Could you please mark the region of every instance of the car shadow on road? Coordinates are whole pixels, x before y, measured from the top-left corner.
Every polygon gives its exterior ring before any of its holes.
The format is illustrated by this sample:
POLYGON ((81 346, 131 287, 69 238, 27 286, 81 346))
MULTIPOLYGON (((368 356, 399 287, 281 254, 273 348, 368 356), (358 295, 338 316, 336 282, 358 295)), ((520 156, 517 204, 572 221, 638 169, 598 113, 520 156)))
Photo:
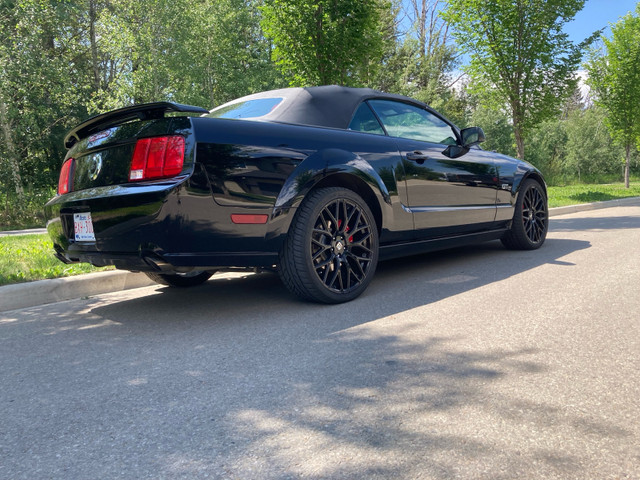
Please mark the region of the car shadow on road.
POLYGON ((550 219, 550 228, 554 231, 560 232, 581 231, 598 231, 616 229, 640 229, 640 216, 623 216, 613 217, 609 215, 604 215, 600 217, 593 217, 595 216, 576 218, 568 218, 554 217, 550 219))
MULTIPOLYGON (((532 251, 507 251, 498 241, 381 262, 378 266, 373 282, 361 297, 347 304, 333 305, 320 305, 299 300, 287 291, 275 273, 254 274, 233 278, 213 278, 203 285, 187 289, 160 287, 151 295, 109 304, 92 309, 92 313, 109 318, 113 316, 121 317, 127 311, 153 312, 149 326, 159 327, 158 323, 172 322, 177 314, 191 322, 221 324, 262 317, 266 314, 287 321, 293 305, 295 309, 294 319, 304 311, 322 321, 324 325, 335 323, 335 328, 340 330, 422 306, 517 275, 545 264, 572 266, 562 257, 591 246, 588 241, 549 238, 541 249, 532 251)), ((127 322, 133 324, 144 324, 147 320, 131 317, 127 322)))

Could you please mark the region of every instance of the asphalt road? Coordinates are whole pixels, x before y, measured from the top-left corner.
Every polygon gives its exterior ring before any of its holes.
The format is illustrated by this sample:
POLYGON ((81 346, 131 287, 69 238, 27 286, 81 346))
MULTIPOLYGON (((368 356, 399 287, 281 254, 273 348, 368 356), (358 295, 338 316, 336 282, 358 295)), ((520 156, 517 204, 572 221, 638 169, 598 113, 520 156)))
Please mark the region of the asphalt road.
POLYGON ((614 208, 553 217, 548 242, 537 252, 508 252, 498 242, 383 263, 364 296, 346 305, 323 306, 298 302, 270 274, 218 278, 190 291, 153 287, 0 313, 0 479, 200 479, 335 479, 640 479, 640 206, 614 208))

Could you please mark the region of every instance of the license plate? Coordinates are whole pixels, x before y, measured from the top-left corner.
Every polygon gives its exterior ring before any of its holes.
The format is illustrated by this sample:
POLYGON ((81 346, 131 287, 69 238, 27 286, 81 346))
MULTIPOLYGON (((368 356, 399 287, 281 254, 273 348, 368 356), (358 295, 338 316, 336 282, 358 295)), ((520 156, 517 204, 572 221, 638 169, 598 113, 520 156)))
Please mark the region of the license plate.
POLYGON ((75 241, 95 241, 95 237, 93 227, 93 225, 90 213, 75 213, 74 216, 74 229, 75 241))

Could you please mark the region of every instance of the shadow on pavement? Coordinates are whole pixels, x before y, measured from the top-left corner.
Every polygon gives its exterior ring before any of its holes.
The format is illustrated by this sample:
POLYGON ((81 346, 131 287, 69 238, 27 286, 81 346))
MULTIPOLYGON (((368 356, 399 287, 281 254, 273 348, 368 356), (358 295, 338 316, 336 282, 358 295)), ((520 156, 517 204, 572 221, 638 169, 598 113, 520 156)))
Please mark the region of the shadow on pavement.
MULTIPOLYGON (((60 314, 38 328, 47 340, 41 347, 43 378, 34 378, 32 390, 23 394, 18 414, 2 415, 17 450, 31 443, 48 450, 40 426, 19 421, 27 414, 44 415, 56 436, 56 445, 67 446, 89 439, 89 448, 72 451, 56 448, 38 458, 42 463, 72 470, 77 479, 89 476, 92 455, 115 459, 106 466, 127 464, 129 477, 199 478, 205 473, 216 478, 456 478, 464 465, 484 465, 486 478, 505 478, 503 472, 524 472, 535 461, 538 473, 568 478, 582 469, 583 459, 547 447, 519 454, 467 431, 447 428, 449 415, 486 413, 492 418, 508 418, 520 428, 531 422, 578 435, 597 434, 609 441, 629 434, 597 419, 585 424, 583 419, 535 402, 515 404, 511 398, 491 391, 491 385, 503 380, 543 374, 548 367, 530 358, 539 352, 534 348, 516 348, 476 352, 461 350, 459 337, 429 335, 429 317, 394 325, 394 316, 522 273, 545 264, 573 266, 561 258, 590 246, 589 242, 550 238, 541 250, 530 252, 508 252, 497 242, 381 263, 371 286, 363 296, 348 304, 329 306, 300 302, 290 296, 274 273, 234 279, 215 279, 193 289, 160 288, 147 296, 121 301, 88 298, 80 312, 60 314), (55 364, 77 365, 64 385, 49 381, 52 357, 55 364), (52 398, 62 407, 52 415, 45 413, 52 398), (83 415, 87 405, 98 401, 98 413, 83 415), (51 339, 63 337, 64 351, 51 339), (73 452, 72 467, 64 463, 73 452)), ((19 371, 18 360, 3 359, 6 372, 19 371)), ((104 478, 114 478, 115 471, 104 470, 104 478)), ((39 322, 39 309, 32 309, 34 322, 39 322)))
POLYGON ((640 229, 640 216, 629 216, 613 217, 604 215, 600 217, 566 218, 556 217, 550 218, 550 227, 552 231, 564 232, 577 231, 594 231, 626 229, 640 229))

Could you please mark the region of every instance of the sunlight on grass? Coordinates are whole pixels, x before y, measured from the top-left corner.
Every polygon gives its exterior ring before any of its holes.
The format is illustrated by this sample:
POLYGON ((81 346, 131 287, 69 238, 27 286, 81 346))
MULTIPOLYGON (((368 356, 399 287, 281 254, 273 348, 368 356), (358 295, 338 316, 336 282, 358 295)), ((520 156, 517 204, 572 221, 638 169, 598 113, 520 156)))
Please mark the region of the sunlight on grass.
POLYGON ((97 268, 87 264, 65 265, 53 256, 53 244, 47 235, 21 235, 15 236, 0 237, 0 285, 4 285, 37 280, 69 276, 103 270, 105 268, 97 268))
POLYGON ((640 182, 635 182, 631 184, 629 189, 626 189, 622 183, 618 184, 592 185, 583 184, 575 185, 548 187, 549 207, 555 207, 618 199, 630 197, 640 196, 640 182))

